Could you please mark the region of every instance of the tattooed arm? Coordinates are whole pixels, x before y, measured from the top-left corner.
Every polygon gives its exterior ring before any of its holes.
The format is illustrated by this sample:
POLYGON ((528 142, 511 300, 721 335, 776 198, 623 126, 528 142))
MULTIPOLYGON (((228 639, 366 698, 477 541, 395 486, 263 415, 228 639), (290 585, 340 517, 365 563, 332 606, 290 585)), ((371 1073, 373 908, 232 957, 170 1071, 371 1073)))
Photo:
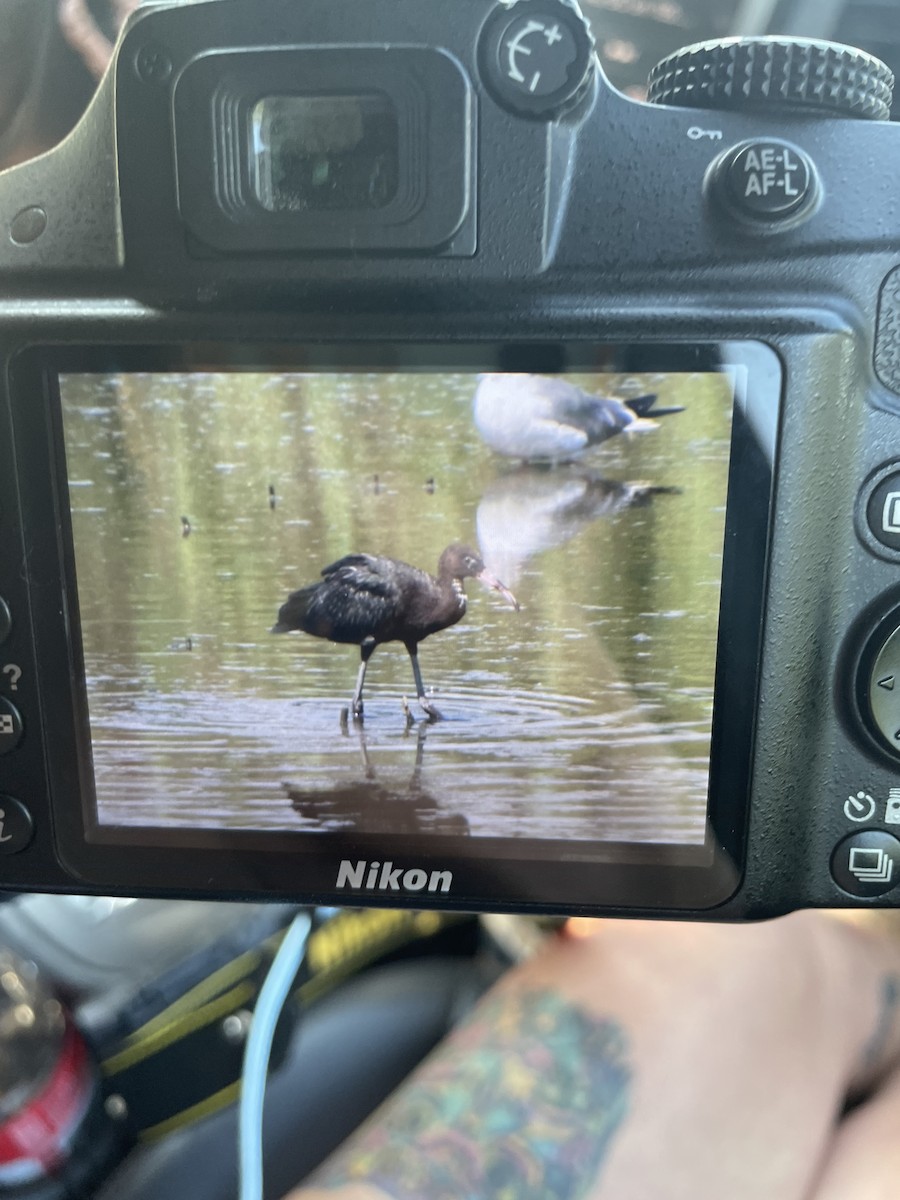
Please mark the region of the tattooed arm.
POLYGON ((607 922, 595 938, 559 943, 503 981, 473 1016, 291 1200, 721 1200, 878 1200, 896 1194, 900 1155, 894 1131, 900 1119, 900 1085, 888 1071, 900 1048, 900 942, 867 936, 824 915, 804 914, 763 926, 743 927, 607 922), (870 1093, 872 1098, 843 1117, 849 1098, 870 1093))
POLYGON ((625 1037, 617 1021, 598 1020, 570 1004, 555 989, 506 989, 494 995, 369 1129, 350 1155, 339 1157, 316 1177, 321 1186, 362 1179, 400 1200, 457 1200, 489 1194, 520 1200, 582 1196, 596 1177, 610 1140, 627 1112, 630 1078, 625 1037), (414 1141, 416 1153, 405 1152, 414 1141))

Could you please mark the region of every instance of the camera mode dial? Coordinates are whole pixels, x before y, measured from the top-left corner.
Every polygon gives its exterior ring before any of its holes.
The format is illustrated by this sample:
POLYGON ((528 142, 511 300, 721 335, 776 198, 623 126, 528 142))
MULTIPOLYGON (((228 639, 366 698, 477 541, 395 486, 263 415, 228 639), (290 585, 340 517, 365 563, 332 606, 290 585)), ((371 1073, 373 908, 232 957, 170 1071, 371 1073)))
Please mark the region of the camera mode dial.
POLYGON ((491 13, 482 29, 479 41, 479 62, 482 79, 496 101, 517 115, 542 119, 551 119, 574 107, 589 91, 596 76, 595 43, 590 29, 575 0, 505 0, 491 13))
POLYGON ((890 116, 894 75, 882 61, 866 53, 840 44, 801 38, 760 37, 727 39, 693 44, 663 59, 650 73, 648 100, 660 105, 719 110, 761 111, 885 120, 890 116))

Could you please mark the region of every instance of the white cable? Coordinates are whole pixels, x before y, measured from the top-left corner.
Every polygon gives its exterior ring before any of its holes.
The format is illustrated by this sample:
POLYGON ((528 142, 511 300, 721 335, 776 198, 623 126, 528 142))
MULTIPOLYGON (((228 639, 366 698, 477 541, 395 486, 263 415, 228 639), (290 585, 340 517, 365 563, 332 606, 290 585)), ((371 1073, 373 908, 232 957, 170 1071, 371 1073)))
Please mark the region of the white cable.
POLYGON ((272 962, 256 1002, 244 1055, 238 1118, 240 1200, 263 1200, 263 1166, 262 1145, 263 1103, 273 1036, 286 999, 304 958, 311 925, 311 917, 306 911, 295 916, 272 962))

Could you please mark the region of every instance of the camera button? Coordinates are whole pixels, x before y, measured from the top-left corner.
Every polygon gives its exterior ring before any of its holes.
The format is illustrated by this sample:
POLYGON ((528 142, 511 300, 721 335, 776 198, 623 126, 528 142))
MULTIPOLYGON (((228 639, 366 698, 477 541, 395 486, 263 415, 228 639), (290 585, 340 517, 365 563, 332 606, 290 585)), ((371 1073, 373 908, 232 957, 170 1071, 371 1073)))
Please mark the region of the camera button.
POLYGON ((38 206, 30 206, 20 211, 13 219, 10 225, 9 232, 10 239, 16 246, 26 246, 36 241, 44 232, 47 226, 47 215, 44 209, 38 206))
POLYGON ((716 167, 716 178, 722 198, 729 209, 756 222, 772 223, 796 217, 810 208, 816 196, 816 172, 810 160, 797 146, 779 139, 756 139, 741 144, 728 152, 716 167))
POLYGON ((900 553, 900 470, 892 469, 889 474, 882 476, 870 493, 865 508, 866 522, 873 537, 882 545, 900 553))
POLYGON ((10 634, 12 627, 12 619, 9 607, 1 595, 0 597, 0 646, 4 643, 10 634))
POLYGON ((23 803, 11 796, 0 794, 0 855, 10 855, 22 852, 30 843, 34 834, 34 824, 32 816, 23 803))
POLYGON ((890 834, 877 830, 867 830, 852 834, 839 843, 832 856, 831 869, 834 881, 842 890, 856 897, 865 899, 881 896, 900 884, 900 840, 890 834))
POLYGON ((867 677, 863 680, 870 713, 876 730, 896 755, 900 750, 900 623, 883 640, 875 638, 873 646, 874 656, 871 660, 867 677))
POLYGON ((502 0, 483 27, 479 42, 481 77, 496 101, 516 115, 535 118, 552 119, 576 104, 586 95, 596 76, 593 35, 578 8, 568 0, 520 0, 511 8, 502 0))
POLYGON ((18 746, 24 731, 24 725, 20 714, 14 705, 4 697, 0 697, 0 755, 4 754, 13 750, 18 746))

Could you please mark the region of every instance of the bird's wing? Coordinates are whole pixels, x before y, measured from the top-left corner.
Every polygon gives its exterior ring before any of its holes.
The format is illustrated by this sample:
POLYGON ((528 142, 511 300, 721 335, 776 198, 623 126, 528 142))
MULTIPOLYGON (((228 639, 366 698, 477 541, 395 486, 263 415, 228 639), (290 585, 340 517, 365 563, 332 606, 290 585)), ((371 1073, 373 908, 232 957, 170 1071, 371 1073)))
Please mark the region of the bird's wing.
POLYGON ((548 458, 564 459, 568 456, 577 456, 586 446, 589 440, 583 429, 573 424, 551 419, 533 419, 521 432, 519 447, 522 453, 522 457, 535 459, 548 458))
MULTIPOLYGON (((660 410, 652 411, 658 397, 656 393, 652 393, 631 397, 624 401, 628 408, 640 417, 655 417, 663 414, 660 410)), ((684 411, 680 408, 673 411, 684 411)), ((667 413, 671 410, 664 410, 667 413)))
POLYGON ((323 569, 324 582, 313 590, 314 594, 310 601, 306 630, 342 642, 359 642, 368 637, 382 638, 394 620, 402 598, 397 580, 390 570, 390 563, 365 554, 354 554, 345 557, 323 569))
POLYGON ((344 557, 324 568, 321 573, 324 578, 331 583, 341 582, 353 587, 376 594, 393 594, 394 588, 391 574, 386 571, 384 562, 373 556, 362 554, 353 554, 344 557))
POLYGON ((635 421, 635 413, 615 398, 590 394, 579 388, 559 379, 552 382, 563 387, 555 401, 560 419, 564 418, 583 430, 591 442, 602 440, 626 428, 635 421))
POLYGON ((391 569, 391 561, 364 554, 353 554, 343 558, 323 569, 322 574, 326 581, 329 591, 333 593, 336 587, 392 601, 399 596, 400 591, 396 577, 391 569))
POLYGON ((376 560, 372 556, 364 554, 352 554, 343 557, 322 569, 320 573, 322 577, 327 578, 346 568, 361 567, 373 568, 376 564, 376 560))

